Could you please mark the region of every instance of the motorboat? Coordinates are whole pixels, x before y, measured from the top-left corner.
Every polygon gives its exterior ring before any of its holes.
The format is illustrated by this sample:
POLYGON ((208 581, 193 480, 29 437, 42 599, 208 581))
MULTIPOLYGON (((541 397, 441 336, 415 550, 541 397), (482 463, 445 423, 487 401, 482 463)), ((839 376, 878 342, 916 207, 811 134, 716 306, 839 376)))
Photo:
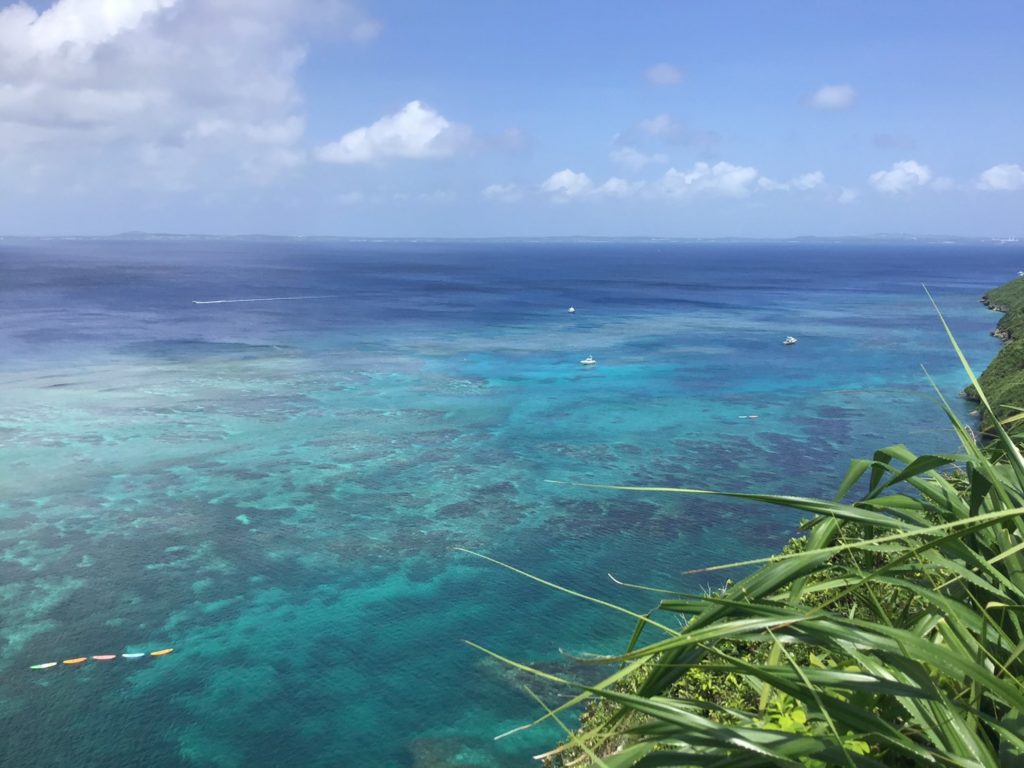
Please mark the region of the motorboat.
POLYGON ((580 361, 581 364, 586 366, 595 365, 597 361, 591 356, 593 355, 588 355, 587 357, 580 361))
POLYGON ((574 306, 570 306, 568 309, 568 313, 572 314, 576 312, 576 310, 574 306))
POLYGON ((785 345, 793 345, 797 343, 797 338, 791 336, 787 336, 782 343, 785 345))

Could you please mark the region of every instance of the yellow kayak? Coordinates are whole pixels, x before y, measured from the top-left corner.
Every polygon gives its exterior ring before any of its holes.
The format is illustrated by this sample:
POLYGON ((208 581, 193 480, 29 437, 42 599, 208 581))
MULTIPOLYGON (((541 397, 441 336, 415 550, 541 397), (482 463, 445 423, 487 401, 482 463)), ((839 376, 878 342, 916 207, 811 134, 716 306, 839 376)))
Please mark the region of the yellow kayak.
POLYGON ((74 665, 83 663, 87 661, 89 657, 80 657, 62 661, 64 665, 74 665))
POLYGON ((161 649, 163 650, 154 651, 149 654, 152 656, 163 656, 172 653, 174 649, 173 648, 161 649))

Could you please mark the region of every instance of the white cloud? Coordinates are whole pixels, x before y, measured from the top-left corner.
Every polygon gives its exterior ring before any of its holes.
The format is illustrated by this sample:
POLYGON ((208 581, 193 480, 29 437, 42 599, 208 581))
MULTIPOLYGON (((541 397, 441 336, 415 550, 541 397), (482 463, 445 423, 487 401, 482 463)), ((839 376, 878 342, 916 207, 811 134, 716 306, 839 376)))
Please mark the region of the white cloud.
POLYGON ((719 162, 713 165, 703 162, 698 162, 688 171, 680 171, 671 167, 658 183, 658 191, 665 196, 672 198, 678 198, 697 193, 708 193, 731 197, 744 197, 750 194, 759 177, 757 170, 752 167, 735 165, 725 162, 719 162))
POLYGON ((860 190, 853 188, 842 188, 836 200, 841 204, 851 204, 860 198, 860 190))
POLYGON ((345 164, 369 163, 392 158, 415 159, 449 157, 466 144, 469 138, 469 129, 450 122, 437 112, 415 99, 398 112, 381 118, 369 126, 361 127, 344 134, 339 140, 320 147, 315 152, 317 158, 325 162, 345 164))
POLYGON ((675 120, 667 114, 662 114, 652 118, 640 121, 640 129, 652 136, 663 138, 672 138, 680 136, 684 131, 684 126, 679 122, 675 120))
POLYGON ((613 149, 610 153, 610 159, 614 162, 632 171, 638 171, 651 164, 658 164, 668 162, 668 157, 663 154, 657 153, 649 155, 643 153, 631 146, 625 146, 613 149))
POLYGON ((616 197, 621 198, 631 196, 644 186, 642 182, 630 182, 621 178, 615 177, 611 177, 593 190, 593 194, 601 196, 616 197))
POLYGON ((553 174, 540 185, 540 190, 550 195, 553 201, 563 203, 582 198, 623 198, 633 195, 644 186, 642 182, 632 182, 616 177, 611 177, 600 185, 595 185, 587 174, 565 169, 553 174))
POLYGON ((489 200, 506 203, 512 203, 523 199, 524 195, 522 188, 515 184, 491 184, 483 189, 481 193, 484 198, 489 200))
POLYGON ((390 190, 386 188, 379 188, 368 192, 357 190, 340 193, 333 197, 334 202, 338 205, 347 207, 364 205, 386 205, 390 203, 410 203, 443 204, 453 202, 456 198, 454 191, 443 189, 437 189, 429 191, 414 192, 399 190, 390 190))
POLYGON ((39 64, 52 66, 56 64, 67 70, 74 64, 87 65, 98 48, 135 29, 150 17, 177 4, 178 0, 135 0, 131 2, 103 3, 92 0, 60 0, 41 14, 23 2, 7 6, 0 11, 0 46, 4 52, 5 68, 12 69, 39 64))
POLYGON ((809 190, 819 186, 824 182, 824 175, 820 170, 803 174, 791 180, 792 187, 797 190, 809 190))
POLYGON ((287 147, 269 147, 261 153, 242 159, 241 164, 242 169, 250 176, 257 180, 264 182, 269 182, 281 173, 303 166, 307 160, 307 155, 304 150, 287 147))
POLYGON ((819 186, 824 182, 824 174, 820 171, 813 171, 793 178, 785 182, 777 182, 767 177, 760 177, 757 181, 760 188, 767 191, 807 191, 819 186))
POLYGON ((593 189, 593 182, 584 172, 577 173, 567 168, 553 174, 540 185, 541 190, 548 193, 558 202, 564 202, 585 195, 593 189))
POLYGON ((715 131, 707 130, 691 130, 682 122, 677 120, 671 116, 663 113, 650 118, 640 120, 637 126, 640 132, 670 143, 692 145, 707 149, 719 143, 721 138, 715 131))
POLYGON ((676 67, 667 63, 659 63, 649 68, 646 72, 646 79, 652 83, 659 85, 675 85, 682 82, 683 76, 682 72, 676 67))
POLYGON ((364 40, 381 27, 347 0, 218 0, 212 3, 189 0, 58 0, 39 13, 23 1, 0 8, 0 137, 6 151, 0 158, 0 169, 8 176, 32 167, 37 176, 63 188, 69 166, 92 184, 143 185, 148 181, 173 189, 195 188, 205 181, 219 184, 244 183, 244 175, 261 179, 305 162, 305 153, 299 146, 305 129, 296 75, 305 55, 303 40, 310 27, 364 40))
MULTIPOLYGON (((573 200, 607 198, 625 198, 640 194, 649 199, 684 199, 702 195, 743 198, 757 191, 804 191, 814 189, 824 184, 825 178, 821 171, 809 172, 780 183, 760 176, 756 168, 724 162, 712 164, 697 162, 688 170, 668 169, 657 181, 649 182, 612 177, 598 186, 586 173, 565 169, 553 174, 539 185, 539 191, 548 194, 553 202, 565 203, 573 200)), ((511 192, 501 185, 493 185, 484 190, 484 196, 493 199, 503 199, 507 194, 518 195, 520 191, 510 184, 511 192)))
POLYGON ((238 123, 221 118, 203 119, 185 131, 186 138, 236 138, 241 137, 260 145, 271 145, 292 144, 301 139, 304 133, 305 123, 304 118, 294 115, 281 120, 255 124, 238 123))
POLYGON ((981 173, 976 184, 977 188, 986 191, 1013 191, 1024 189, 1024 167, 1018 164, 998 164, 981 173))
POLYGON ((819 109, 834 110, 842 110, 851 106, 856 95, 853 87, 847 84, 840 85, 825 85, 815 92, 811 99, 812 106, 819 109))
POLYGON ((917 187, 926 185, 932 178, 932 174, 929 168, 913 160, 895 162, 888 171, 877 171, 869 176, 869 181, 877 190, 887 193, 893 194, 905 192, 917 187))

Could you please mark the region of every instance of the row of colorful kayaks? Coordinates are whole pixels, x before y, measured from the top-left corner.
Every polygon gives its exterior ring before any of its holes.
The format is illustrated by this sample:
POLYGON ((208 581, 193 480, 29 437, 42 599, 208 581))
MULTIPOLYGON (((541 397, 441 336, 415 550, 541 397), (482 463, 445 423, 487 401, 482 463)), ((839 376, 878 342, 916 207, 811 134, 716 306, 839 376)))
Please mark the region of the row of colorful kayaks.
MULTIPOLYGON (((118 654, 110 654, 106 655, 98 655, 78 657, 64 660, 61 662, 54 661, 33 665, 29 669, 47 669, 55 667, 62 664, 70 666, 82 664, 90 660, 90 658, 95 661, 104 662, 112 661, 118 658, 118 654)), ((158 657, 167 655, 173 652, 174 648, 167 648, 149 652, 124 653, 120 654, 120 658, 133 659, 149 656, 158 657)))

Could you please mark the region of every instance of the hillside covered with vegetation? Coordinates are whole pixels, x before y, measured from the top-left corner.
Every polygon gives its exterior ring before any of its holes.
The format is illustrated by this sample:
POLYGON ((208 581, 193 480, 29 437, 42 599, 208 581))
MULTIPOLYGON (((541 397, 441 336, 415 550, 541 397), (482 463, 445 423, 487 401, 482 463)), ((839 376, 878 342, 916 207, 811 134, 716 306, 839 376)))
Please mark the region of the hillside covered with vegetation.
MULTIPOLYGON (((993 310, 1005 313, 998 323, 994 334, 1004 341, 1000 351, 979 378, 980 383, 994 407, 997 417, 1004 419, 1017 413, 1019 408, 1024 407, 1024 276, 1014 279, 991 291, 983 298, 983 302, 993 310)), ((987 415, 983 415, 982 426, 985 433, 991 433, 992 421, 987 415)), ((968 399, 978 400, 976 389, 972 385, 964 391, 968 399)))
MULTIPOLYGON (((727 493, 717 495, 797 509, 806 515, 803 537, 792 540, 783 552, 763 560, 707 569, 716 576, 741 574, 712 595, 659 594, 656 608, 648 614, 633 613, 637 628, 619 655, 580 661, 607 665, 608 675, 601 683, 587 686, 498 657, 524 671, 565 686, 569 695, 554 701, 537 700, 544 712, 537 721, 555 720, 566 731, 567 741, 544 757, 547 766, 653 767, 658 766, 977 766, 993 768, 1024 765, 1024 461, 1012 437, 993 415, 993 404, 1023 404, 1024 377, 1003 354, 1005 373, 985 374, 1001 399, 993 399, 983 378, 980 387, 953 340, 995 438, 980 445, 947 405, 942 403, 961 448, 950 455, 916 455, 901 444, 879 450, 869 459, 854 460, 832 499, 727 493), (580 728, 564 726, 561 712, 583 703, 580 728)), ((1024 339, 1024 279, 989 293, 990 302, 1008 310, 1003 324, 1013 342, 1024 339)), ((636 489, 625 490, 707 493, 690 489, 636 489)))

